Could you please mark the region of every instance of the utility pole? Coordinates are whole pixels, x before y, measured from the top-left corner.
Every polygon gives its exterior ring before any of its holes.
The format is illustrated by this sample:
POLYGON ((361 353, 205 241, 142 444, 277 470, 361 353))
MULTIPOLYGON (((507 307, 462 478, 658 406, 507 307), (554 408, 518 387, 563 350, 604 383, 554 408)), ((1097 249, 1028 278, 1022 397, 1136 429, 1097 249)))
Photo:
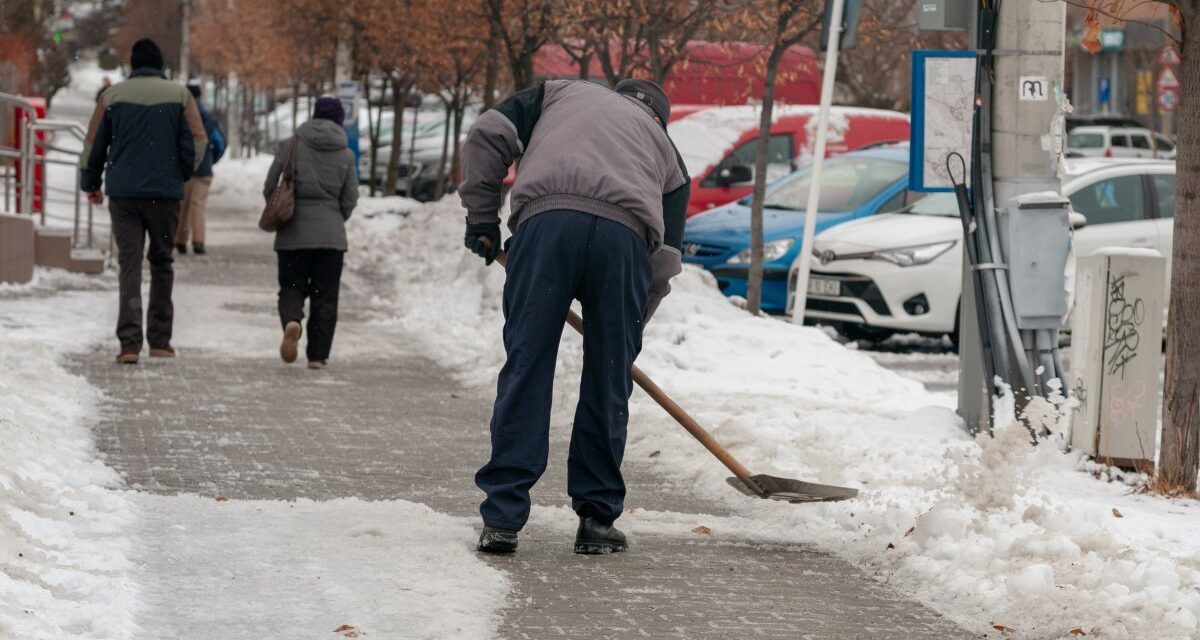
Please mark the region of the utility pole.
MULTIPOLYGON (((1065 97, 1064 74, 1065 4, 1053 2, 1004 2, 1000 6, 996 28, 994 79, 991 94, 981 97, 989 101, 992 116, 990 145, 983 149, 984 163, 990 163, 991 197, 984 205, 994 210, 1007 208, 1011 199, 1019 195, 1049 191, 1060 192, 1061 187, 1053 142, 1052 128, 1059 108, 1059 97, 1065 97)), ((989 430, 992 421, 990 397, 992 384, 984 370, 973 290, 976 281, 969 271, 964 271, 963 294, 961 300, 959 413, 969 427, 981 426, 989 430)), ((978 34, 972 31, 971 43, 977 46, 978 34)), ((1024 399, 1023 390, 1014 390, 1016 397, 1024 399)), ((1014 361, 1017 354, 1009 353, 1008 361, 1014 361)))

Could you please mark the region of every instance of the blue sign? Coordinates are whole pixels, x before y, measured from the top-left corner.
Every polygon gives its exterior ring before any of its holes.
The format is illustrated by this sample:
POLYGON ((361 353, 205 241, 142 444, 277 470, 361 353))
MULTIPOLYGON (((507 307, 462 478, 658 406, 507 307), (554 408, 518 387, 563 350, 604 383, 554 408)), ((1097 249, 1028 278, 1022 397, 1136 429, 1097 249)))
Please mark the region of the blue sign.
POLYGON ((1106 104, 1110 102, 1111 96, 1111 83, 1109 78, 1105 77, 1100 77, 1098 80, 1098 101, 1102 104, 1106 104))

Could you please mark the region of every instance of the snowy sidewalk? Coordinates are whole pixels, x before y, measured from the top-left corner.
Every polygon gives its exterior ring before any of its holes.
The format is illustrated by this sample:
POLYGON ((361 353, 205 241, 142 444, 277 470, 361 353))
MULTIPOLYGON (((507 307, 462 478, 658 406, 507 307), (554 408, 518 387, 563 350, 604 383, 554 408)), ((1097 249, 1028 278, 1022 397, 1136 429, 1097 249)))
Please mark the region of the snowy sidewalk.
POLYGON ((555 419, 550 469, 534 494, 538 505, 516 556, 480 559, 471 549, 479 493, 471 478, 486 455, 490 391, 464 386, 371 308, 372 284, 359 276, 348 276, 331 366, 320 373, 278 363, 273 260, 268 237, 253 228, 252 211, 213 210, 210 255, 176 260, 176 342, 181 358, 127 369, 110 364, 112 344, 79 361, 79 369, 107 398, 95 436, 106 459, 133 489, 163 496, 137 499, 144 514, 140 545, 146 606, 141 626, 149 638, 333 637, 339 624, 353 624, 371 638, 475 637, 473 624, 486 621, 499 596, 505 599, 494 638, 809 638, 963 638, 962 630, 845 562, 806 546, 762 545, 736 534, 738 519, 721 504, 672 485, 639 459, 628 459, 631 553, 602 558, 578 557, 571 552, 574 518, 566 507, 564 468, 568 423, 555 419), (409 615, 421 596, 429 610, 417 626, 409 615), (692 532, 700 524, 723 530, 721 536, 692 532))

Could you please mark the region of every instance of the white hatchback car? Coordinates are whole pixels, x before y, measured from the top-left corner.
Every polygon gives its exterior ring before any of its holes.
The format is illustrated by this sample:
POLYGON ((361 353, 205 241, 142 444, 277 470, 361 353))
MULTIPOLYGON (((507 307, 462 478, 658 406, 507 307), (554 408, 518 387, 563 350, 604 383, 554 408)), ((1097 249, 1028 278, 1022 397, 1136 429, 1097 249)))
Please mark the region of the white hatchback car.
POLYGON ((1175 159, 1176 145, 1169 138, 1145 128, 1137 127, 1093 126, 1080 126, 1072 129, 1067 136, 1067 152, 1072 157, 1117 158, 1146 158, 1175 159))
MULTIPOLYGON (((894 213, 882 214, 838 225, 815 237, 814 260, 808 291, 805 318, 834 324, 849 339, 879 340, 899 331, 948 336, 957 341, 959 299, 962 291, 962 227, 953 194, 937 193, 924 198, 894 213)), ((1169 277, 1175 186, 1175 163, 1161 160, 1129 160, 1121 161, 1081 159, 1070 162, 1062 190, 1071 202, 1073 210, 1086 216, 1086 223, 1072 233, 1075 256, 1087 256, 1104 247, 1136 247, 1156 249, 1167 258, 1169 277)))

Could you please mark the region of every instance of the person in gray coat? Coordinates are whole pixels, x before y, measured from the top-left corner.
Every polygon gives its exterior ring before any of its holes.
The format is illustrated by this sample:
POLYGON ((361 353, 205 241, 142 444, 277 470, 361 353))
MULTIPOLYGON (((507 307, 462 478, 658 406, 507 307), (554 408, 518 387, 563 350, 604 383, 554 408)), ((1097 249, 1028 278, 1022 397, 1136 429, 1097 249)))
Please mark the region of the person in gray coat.
MULTIPOLYGON (((306 297, 310 304, 306 352, 309 369, 320 369, 327 363, 336 326, 338 299, 344 254, 348 248, 345 225, 357 203, 358 191, 356 164, 343 127, 344 111, 340 101, 329 96, 317 100, 312 119, 296 129, 294 218, 276 232, 274 247, 278 257, 278 309, 284 333, 280 348, 281 359, 291 364, 297 357, 306 297)), ((266 180, 264 195, 268 200, 276 187, 292 140, 280 144, 266 180)))

